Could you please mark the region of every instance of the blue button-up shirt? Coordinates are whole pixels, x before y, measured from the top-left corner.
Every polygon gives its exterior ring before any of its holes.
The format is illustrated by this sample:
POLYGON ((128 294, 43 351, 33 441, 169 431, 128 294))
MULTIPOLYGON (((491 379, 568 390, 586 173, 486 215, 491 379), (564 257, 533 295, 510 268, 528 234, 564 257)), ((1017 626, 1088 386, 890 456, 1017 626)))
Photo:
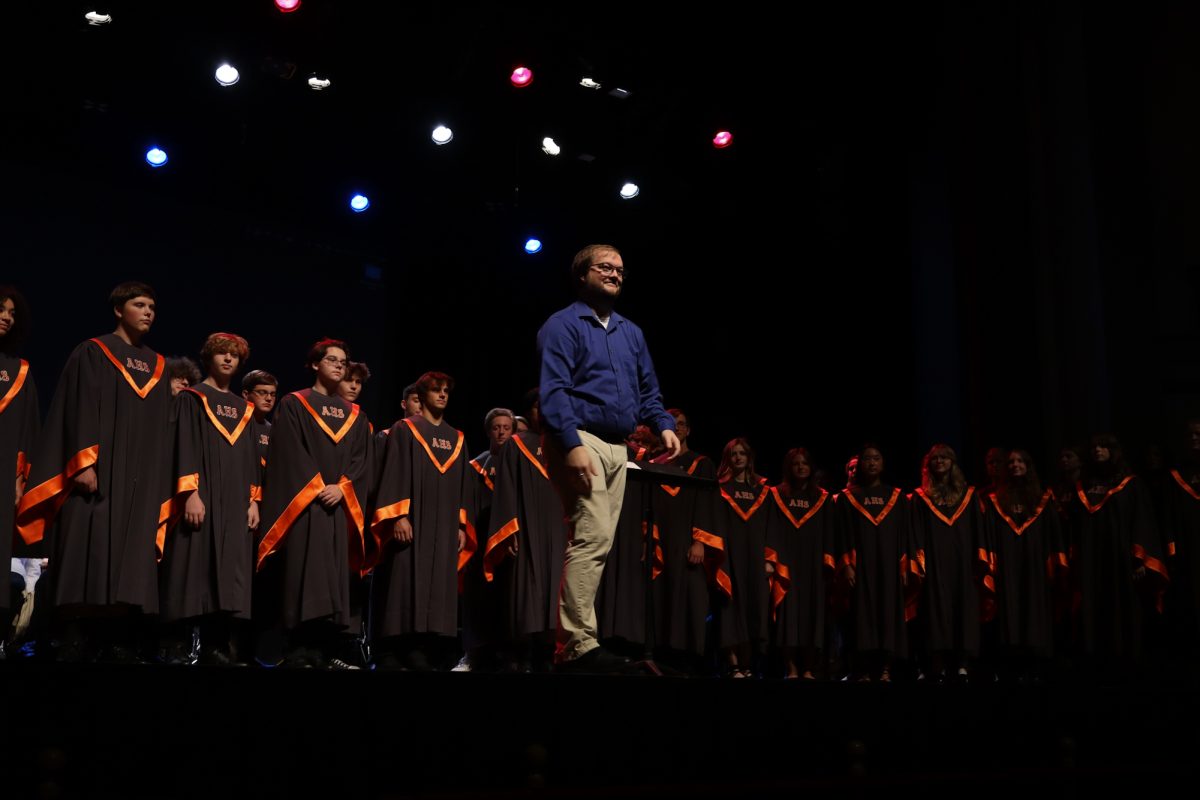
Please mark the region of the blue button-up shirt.
POLYGON ((585 430, 607 439, 629 435, 641 421, 659 432, 675 429, 674 419, 664 409, 656 375, 641 328, 613 311, 605 328, 588 305, 580 300, 550 316, 539 332, 538 344, 541 366, 539 387, 541 416, 545 427, 568 450, 580 444, 579 430, 585 430))

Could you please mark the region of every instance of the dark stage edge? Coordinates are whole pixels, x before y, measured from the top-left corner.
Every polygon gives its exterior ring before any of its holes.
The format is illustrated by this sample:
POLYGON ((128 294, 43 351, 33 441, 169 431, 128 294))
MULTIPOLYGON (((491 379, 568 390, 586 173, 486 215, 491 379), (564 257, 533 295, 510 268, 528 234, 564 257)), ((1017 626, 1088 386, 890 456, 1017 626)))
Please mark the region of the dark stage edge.
POLYGON ((935 795, 968 798, 1028 795, 1066 797, 1195 788, 1200 752, 1200 690, 1193 675, 1123 686, 1068 684, 1047 686, 803 683, 797 681, 439 673, 333 672, 279 669, 37 664, 0 661, 4 699, 2 753, 5 797, 340 797, 359 798, 454 797, 774 797, 818 793, 822 796, 935 795))

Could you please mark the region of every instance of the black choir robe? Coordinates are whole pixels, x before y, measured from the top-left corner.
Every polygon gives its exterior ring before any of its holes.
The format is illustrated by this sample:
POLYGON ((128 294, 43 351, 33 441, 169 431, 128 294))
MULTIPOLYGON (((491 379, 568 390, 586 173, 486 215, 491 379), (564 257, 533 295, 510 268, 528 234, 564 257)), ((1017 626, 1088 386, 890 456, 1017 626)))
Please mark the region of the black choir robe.
POLYGON ((920 591, 917 612, 924 635, 924 644, 929 652, 956 651, 978 656, 980 641, 980 585, 987 581, 984 590, 991 594, 991 554, 984 537, 980 503, 974 487, 967 487, 958 504, 940 506, 919 487, 910 499, 911 550, 910 577, 915 576, 920 591))
MULTIPOLYGON (((607 556, 594 604, 600 640, 620 639, 628 643, 641 646, 647 642, 647 597, 649 580, 645 558, 646 545, 645 504, 650 489, 647 483, 630 479, 627 473, 621 510, 612 546, 607 556)), ((645 451, 628 446, 629 461, 638 461, 644 459, 645 451)), ((651 557, 660 550, 651 550, 651 557)))
MULTIPOLYGON (((711 503, 716 490, 697 486, 660 484, 652 491, 655 524, 658 530, 658 546, 661 550, 661 566, 655 573, 652 585, 657 644, 678 651, 704 655, 706 643, 706 619, 710 608, 709 581, 704 564, 694 565, 688 562, 688 553, 696 538, 697 523, 701 518, 701 507, 711 503)), ((716 469, 712 461, 703 455, 687 451, 670 463, 686 474, 715 481, 716 469)))
POLYGON ((859 652, 881 651, 902 658, 907 656, 906 603, 903 577, 909 573, 908 532, 909 517, 908 502, 898 489, 881 485, 875 488, 854 487, 843 492, 837 505, 840 517, 842 563, 855 566, 856 582, 851 594, 850 623, 854 638, 854 648, 859 652))
POLYGON ((445 422, 435 425, 420 415, 398 420, 389 433, 378 492, 377 507, 372 518, 372 531, 381 548, 381 560, 375 572, 373 608, 375 635, 383 637, 423 633, 456 636, 459 575, 476 549, 475 528, 467 513, 465 501, 473 473, 462 451, 465 436, 445 422), (391 539, 394 524, 401 515, 409 517, 413 531, 413 541, 403 546, 391 539), (466 530, 466 547, 458 552, 458 529, 466 530))
POLYGON ((1127 476, 1114 485, 1096 481, 1080 482, 1076 491, 1079 502, 1074 506, 1071 523, 1069 560, 1076 596, 1077 643, 1084 654, 1136 658, 1141 651, 1142 600, 1138 593, 1144 591, 1147 601, 1161 608, 1162 593, 1168 583, 1164 549, 1144 488, 1135 476, 1127 476), (1146 576, 1140 587, 1135 584, 1133 573, 1140 565, 1146 567, 1146 576))
POLYGON ((1200 635, 1200 469, 1183 470, 1173 469, 1170 473, 1163 504, 1163 533, 1166 541, 1172 580, 1169 597, 1175 631, 1183 643, 1194 644, 1200 635))
POLYGON ((1051 656, 1054 640, 1054 612, 1056 587, 1065 582, 1069 574, 1066 548, 1058 506, 1052 491, 1047 489, 1036 507, 1010 515, 1003 509, 995 492, 989 496, 985 524, 989 545, 994 556, 994 573, 998 637, 1000 645, 1031 650, 1036 656, 1051 656))
POLYGON ((766 566, 768 562, 766 531, 771 490, 764 480, 757 484, 728 480, 722 482, 719 491, 710 499, 711 523, 704 524, 703 529, 715 532, 722 539, 725 559, 723 567, 731 583, 731 595, 720 602, 718 610, 719 644, 725 648, 749 644, 754 652, 761 652, 768 641, 770 589, 766 566))
POLYGON ((27 545, 47 538, 51 568, 46 592, 54 606, 131 606, 152 614, 158 611, 157 558, 161 551, 156 546, 160 510, 168 497, 171 393, 169 383, 162 380, 166 359, 146 347, 131 347, 112 333, 81 343, 71 354, 58 383, 41 436, 35 446, 29 480, 18 511, 18 531, 27 545), (97 468, 98 492, 86 496, 72 491, 71 478, 89 466, 97 468))
MULTIPOLYGON (((502 639, 501 604, 496 588, 485 576, 483 558, 472 557, 461 571, 462 598, 462 632, 464 649, 469 652, 500 643, 502 639)), ((479 549, 484 548, 483 541, 489 531, 495 486, 496 460, 489 450, 469 461, 464 504, 467 514, 480 538, 479 549)))
POLYGON ((548 476, 539 435, 528 431, 515 433, 499 450, 495 472, 495 490, 483 561, 484 574, 488 581, 498 578, 504 630, 513 638, 552 633, 557 629, 559 588, 568 533, 561 502, 548 476), (508 549, 514 540, 519 544, 516 556, 508 556, 508 549))
POLYGON ((223 612, 242 619, 250 618, 252 581, 255 559, 255 534, 246 527, 249 501, 261 499, 261 463, 252 429, 253 406, 239 396, 202 383, 179 393, 175 400, 176 426, 172 483, 175 493, 162 520, 164 553, 160 568, 162 617, 166 622, 223 612), (196 490, 206 510, 200 528, 192 529, 182 518, 187 497, 196 490))
POLYGON ((350 596, 350 577, 362 568, 365 555, 363 498, 367 496, 368 425, 355 404, 307 389, 286 395, 278 405, 272 427, 260 515, 260 538, 257 551, 257 567, 261 572, 268 559, 275 559, 281 585, 281 616, 284 627, 290 630, 310 621, 326 621, 346 628, 355 622, 350 596), (339 485, 344 500, 329 509, 315 499, 326 485, 339 485))
POLYGON ((767 560, 774 565, 775 571, 770 582, 772 614, 775 620, 774 644, 783 647, 820 649, 824 647, 827 591, 836 566, 836 507, 827 491, 818 488, 817 493, 807 496, 792 496, 786 483, 773 488, 767 510, 767 560))
MULTIPOLYGON (((15 487, 17 477, 29 478, 32 452, 40 429, 40 415, 36 387, 27 361, 0 353, 0 480, 6 491, 15 487)), ((10 495, 7 502, 0 502, 0 565, 9 564, 14 554, 13 548, 16 535, 16 511, 15 498, 10 495)), ((0 593, 0 611, 9 606, 9 592, 5 590, 0 593)), ((15 555, 33 556, 33 552, 23 553, 19 551, 15 555)))

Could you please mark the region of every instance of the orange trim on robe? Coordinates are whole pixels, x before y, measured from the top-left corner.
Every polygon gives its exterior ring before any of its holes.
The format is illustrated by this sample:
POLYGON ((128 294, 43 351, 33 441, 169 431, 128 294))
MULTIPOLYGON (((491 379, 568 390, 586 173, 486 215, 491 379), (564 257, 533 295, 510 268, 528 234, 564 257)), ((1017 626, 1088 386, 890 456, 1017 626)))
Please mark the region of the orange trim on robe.
MULTIPOLYGON (((654 580, 662 573, 665 567, 665 557, 660 542, 660 531, 659 527, 656 523, 653 527, 653 554, 651 568, 651 579, 654 580)), ((645 542, 646 534, 646 524, 643 520, 642 527, 642 532, 643 542, 645 542)))
POLYGON ((153 374, 144 387, 139 388, 127 369, 103 342, 97 338, 92 338, 91 341, 98 346, 125 379, 128 384, 141 399, 145 399, 161 378, 165 368, 165 359, 161 354, 157 354, 156 368, 153 374))
POLYGON ((1109 489, 1099 503, 1094 506, 1091 505, 1082 486, 1082 482, 1077 482, 1077 493, 1084 507, 1088 512, 1093 514, 1098 512, 1107 502, 1114 495, 1126 488, 1127 484, 1135 477, 1131 475, 1123 479, 1120 484, 1109 489))
POLYGON ((466 508, 460 508, 459 513, 459 521, 460 527, 465 531, 466 537, 466 541, 463 550, 459 552, 457 568, 460 573, 464 568, 478 548, 478 543, 476 531, 469 519, 466 508))
POLYGON ((744 512, 734 499, 726 492, 723 485, 720 490, 721 497, 727 501, 733 509, 744 522, 748 522, 760 508, 770 493, 770 489, 764 485, 765 480, 759 484, 762 488, 761 492, 755 502, 749 510, 744 512))
POLYGON ((22 497, 17 514, 17 530, 24 542, 31 545, 42 540, 47 526, 54 518, 65 502, 69 493, 68 481, 81 471, 96 464, 98 460, 99 448, 98 444, 77 452, 67 463, 62 473, 25 492, 22 497), (49 500, 49 505, 35 514, 34 510, 44 506, 49 500))
POLYGON ((196 491, 199 486, 199 473, 193 473, 179 477, 172 496, 161 504, 156 535, 156 548, 160 561, 164 552, 166 534, 177 524, 185 509, 186 501, 184 496, 196 491))
POLYGON ((1134 558, 1140 561, 1147 570, 1157 573, 1160 579, 1154 590, 1156 609, 1160 614, 1164 611, 1163 600, 1166 587, 1170 582, 1166 565, 1161 561, 1147 554, 1143 546, 1134 543, 1131 549, 1131 553, 1134 558))
POLYGON ((351 547, 357 541, 358 549, 351 551, 350 567, 358 571, 360 576, 365 575, 369 568, 365 563, 366 558, 365 541, 365 516, 352 482, 348 477, 343 475, 339 479, 337 484, 343 494, 343 506, 346 513, 351 547))
POLYGON ((930 498, 925 493, 922 488, 917 488, 915 493, 923 499, 929 508, 942 522, 951 527, 955 524, 967 507, 975 492, 974 486, 968 487, 957 509, 951 517, 947 518, 930 498))
POLYGON ((487 472, 478 462, 472 459, 468 463, 483 479, 485 484, 489 490, 494 492, 494 484, 487 472))
POLYGON ((262 486, 252 485, 250 487, 250 501, 261 502, 263 497, 262 486))
POLYGON ((822 489, 818 501, 798 520, 791 512, 782 499, 777 487, 772 487, 771 491, 779 508, 790 522, 794 528, 799 529, 811 519, 819 510, 822 507, 829 495, 828 492, 822 489))
MULTIPOLYGON (((666 492, 673 497, 678 495, 682 487, 668 486, 664 484, 660 484, 660 487, 666 492)), ((687 475, 693 475, 695 470, 704 457, 701 456, 696 458, 686 472, 687 475)))
POLYGON ((295 522, 304 511, 325 487, 322 477, 318 472, 294 497, 260 543, 257 552, 256 571, 261 569, 266 557, 272 554, 295 522))
POLYGON ((783 602, 790 587, 790 572, 785 564, 780 563, 777 552, 773 548, 767 547, 763 549, 765 561, 773 565, 774 571, 768 578, 771 597, 771 609, 772 619, 776 619, 778 606, 783 602))
POLYGON ((693 540, 698 541, 717 552, 711 559, 705 558, 710 568, 710 577, 716 584, 728 597, 732 597, 732 585, 730 577, 721 566, 725 558, 723 541, 720 537, 699 528, 693 527, 693 540))
POLYGON ((1001 509, 996 493, 990 493, 989 498, 995 510, 1002 519, 1008 524, 1015 534, 1019 536, 1039 518, 1050 501, 1055 500, 1054 491, 1047 489, 1034 512, 1025 522, 1018 526, 1012 518, 1001 509))
POLYGON ((12 385, 2 398, 0 398, 0 414, 5 411, 21 390, 26 379, 29 368, 29 364, 26 360, 22 359, 18 370, 17 377, 13 380, 12 385))
POLYGON ((1184 479, 1182 477, 1178 470, 1172 469, 1170 473, 1174 479, 1185 492, 1195 500, 1200 501, 1200 493, 1197 493, 1189 483, 1184 479))
POLYGON ((545 479, 549 480, 546 468, 535 455, 527 447, 523 442, 520 437, 514 436, 512 440, 526 457, 540 473, 545 479))
POLYGON ((517 534, 520 528, 518 519, 515 517, 510 520, 488 539, 483 558, 483 573, 487 582, 493 582, 495 567, 507 557, 507 552, 500 547, 507 539, 517 534))
POLYGON ((881 511, 878 517, 874 516, 863 507, 856 497, 848 490, 842 493, 856 510, 857 510, 877 527, 891 513, 900 495, 900 488, 895 488, 888 503, 881 511))
POLYGON ((247 402, 242 417, 232 433, 220 422, 212 410, 208 402, 208 398, 202 393, 189 387, 184 389, 200 398, 204 409, 210 421, 227 442, 231 445, 235 445, 252 418, 253 406, 247 402))
POLYGON ((461 452, 464 439, 462 432, 455 430, 458 438, 455 450, 444 465, 440 463, 430 447, 418 430, 415 424, 408 418, 401 420, 409 427, 412 434, 417 441, 422 445, 428 456, 440 473, 445 474, 448 469, 452 466, 459 456, 461 452))
POLYGON ((292 393, 307 410, 321 429, 326 433, 334 443, 338 444, 351 429, 358 418, 360 409, 358 405, 351 403, 351 411, 350 415, 336 434, 332 430, 310 404, 300 391, 292 393))

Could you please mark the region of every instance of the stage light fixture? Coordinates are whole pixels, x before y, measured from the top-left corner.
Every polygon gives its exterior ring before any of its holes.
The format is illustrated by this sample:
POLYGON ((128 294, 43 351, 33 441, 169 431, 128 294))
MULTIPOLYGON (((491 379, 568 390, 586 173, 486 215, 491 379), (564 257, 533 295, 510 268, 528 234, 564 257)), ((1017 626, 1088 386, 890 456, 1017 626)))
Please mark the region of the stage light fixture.
POLYGON ((330 87, 331 81, 326 78, 321 78, 315 75, 311 75, 307 80, 307 85, 315 91, 321 91, 330 87))
POLYGON ((356 213, 360 213, 368 209, 370 205, 369 199, 364 194, 355 194, 350 201, 350 208, 356 213))
POLYGON ((215 73, 215 78, 218 83, 223 86, 230 86, 237 83, 240 77, 238 70, 229 64, 225 63, 218 67, 215 73))
POLYGON ((157 168, 166 164, 168 160, 167 152, 155 146, 146 152, 145 157, 146 162, 152 167, 157 168))
POLYGON ((283 13, 288 13, 296 11, 301 6, 301 0, 275 0, 275 4, 279 11, 283 13))
POLYGON ((552 156, 558 156, 561 152, 561 148, 552 137, 545 137, 542 141, 542 149, 545 154, 552 156))
POLYGON ((713 138, 712 142, 715 148, 722 149, 729 147, 732 143, 733 137, 732 133, 728 131, 719 131, 713 138))
POLYGON ((621 187, 620 194, 621 198, 627 200, 636 197, 640 194, 640 187, 636 184, 631 182, 627 182, 621 187))
POLYGON ((588 77, 583 77, 580 82, 580 85, 586 88, 597 90, 601 88, 601 84, 588 77))
POLYGON ((85 14, 85 18, 90 26, 98 26, 111 23, 112 19, 111 15, 102 13, 96 11, 92 11, 85 14))
POLYGON ((529 238, 525 244, 524 248, 527 254, 534 254, 540 252, 543 246, 541 241, 536 238, 529 238))
POLYGON ((523 66, 520 66, 513 70, 510 76, 510 81, 515 88, 523 88, 529 85, 533 79, 533 71, 523 66))
POLYGON ((432 131, 432 138, 435 144, 440 145, 444 145, 450 142, 453 138, 453 133, 451 129, 443 125, 439 125, 432 131))

